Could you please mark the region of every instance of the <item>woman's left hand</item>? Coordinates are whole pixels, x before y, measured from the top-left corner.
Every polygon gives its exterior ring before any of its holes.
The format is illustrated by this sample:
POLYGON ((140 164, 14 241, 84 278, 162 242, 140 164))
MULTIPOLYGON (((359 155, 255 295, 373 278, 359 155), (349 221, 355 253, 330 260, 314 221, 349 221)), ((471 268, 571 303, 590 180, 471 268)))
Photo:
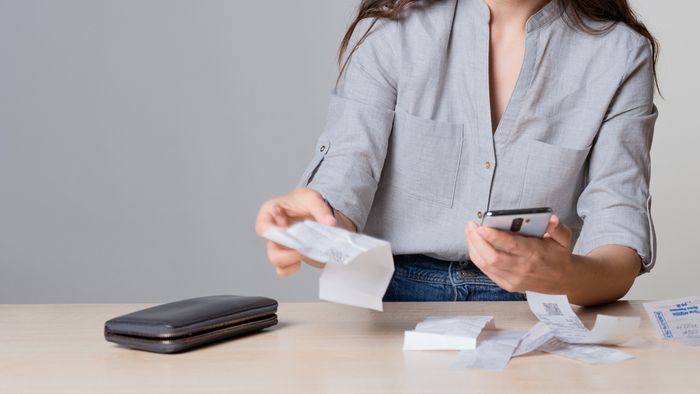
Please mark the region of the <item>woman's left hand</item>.
POLYGON ((573 263, 573 256, 571 252, 571 232, 565 225, 561 224, 558 217, 553 214, 548 225, 547 232, 543 239, 522 236, 478 225, 470 221, 465 229, 470 259, 489 277, 502 288, 511 292, 535 291, 552 294, 564 294, 568 292, 573 263))

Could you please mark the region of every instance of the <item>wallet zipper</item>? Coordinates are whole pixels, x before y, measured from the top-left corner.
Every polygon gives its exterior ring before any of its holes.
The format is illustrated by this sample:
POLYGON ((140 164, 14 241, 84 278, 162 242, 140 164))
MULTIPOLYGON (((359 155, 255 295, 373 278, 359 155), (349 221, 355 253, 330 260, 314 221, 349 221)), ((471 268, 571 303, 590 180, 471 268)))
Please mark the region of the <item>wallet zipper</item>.
POLYGON ((110 335, 109 341, 127 345, 137 343, 157 343, 165 346, 175 344, 190 346, 196 346, 191 343, 206 343, 210 337, 225 339, 227 335, 243 331, 251 327, 255 327, 257 323, 265 324, 256 328, 263 329, 277 324, 277 319, 275 315, 267 315, 271 317, 267 319, 258 320, 246 322, 240 325, 226 327, 220 330, 206 332, 201 334, 168 339, 162 339, 158 341, 153 338, 148 338, 123 335, 110 335))
POLYGON ((251 321, 276 314, 269 311, 233 320, 230 320, 199 328, 197 330, 184 333, 166 333, 149 336, 145 336, 141 333, 119 332, 112 332, 113 335, 129 336, 147 339, 149 338, 156 339, 163 339, 184 338, 196 335, 203 332, 217 329, 223 327, 237 324, 239 323, 251 321))

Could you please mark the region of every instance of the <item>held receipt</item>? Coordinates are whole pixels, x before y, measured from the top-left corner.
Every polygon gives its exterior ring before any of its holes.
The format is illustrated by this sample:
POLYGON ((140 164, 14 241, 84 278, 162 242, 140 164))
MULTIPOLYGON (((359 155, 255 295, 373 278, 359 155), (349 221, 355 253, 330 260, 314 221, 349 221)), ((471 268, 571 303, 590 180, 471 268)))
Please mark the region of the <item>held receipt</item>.
POLYGON ((382 311, 382 300, 394 271, 394 264, 390 244, 383 240, 335 227, 325 225, 309 220, 294 224, 286 229, 274 227, 262 234, 264 238, 296 250, 306 257, 326 264, 319 279, 319 298, 323 300, 382 311))

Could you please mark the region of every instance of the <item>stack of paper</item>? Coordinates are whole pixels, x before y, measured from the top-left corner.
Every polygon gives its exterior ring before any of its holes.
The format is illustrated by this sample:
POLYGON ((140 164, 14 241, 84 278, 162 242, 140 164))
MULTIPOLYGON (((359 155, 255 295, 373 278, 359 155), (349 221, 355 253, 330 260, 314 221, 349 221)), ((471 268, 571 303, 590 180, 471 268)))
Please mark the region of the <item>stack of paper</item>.
POLYGON ((455 350, 472 349, 476 348, 477 338, 483 329, 495 329, 492 316, 433 316, 417 324, 414 330, 405 332, 404 341, 404 350, 455 350))
POLYGON ((393 257, 389 243, 383 240, 318 223, 310 220, 293 224, 287 228, 271 228, 263 234, 264 238, 296 250, 306 257, 327 264, 322 271, 319 281, 319 299, 382 311, 382 300, 394 271, 393 257))

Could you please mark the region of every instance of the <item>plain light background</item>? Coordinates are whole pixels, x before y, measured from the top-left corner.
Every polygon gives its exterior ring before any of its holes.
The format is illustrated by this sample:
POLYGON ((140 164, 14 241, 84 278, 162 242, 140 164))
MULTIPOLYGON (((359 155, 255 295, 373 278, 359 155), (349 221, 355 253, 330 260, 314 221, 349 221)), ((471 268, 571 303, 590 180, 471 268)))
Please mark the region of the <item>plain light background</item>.
MULTIPOLYGON (((264 254, 264 243, 254 234, 254 220, 259 206, 266 198, 285 193, 295 184, 312 153, 314 143, 324 124, 328 97, 337 73, 335 57, 338 44, 359 0, 324 0, 249 2, 238 1, 106 0, 0 0, 0 303, 48 303, 161 302, 209 294, 267 295, 283 301, 316 301, 318 272, 307 267, 292 279, 277 279, 264 254)), ((663 45, 659 72, 664 99, 658 99, 659 116, 652 155, 653 212, 658 236, 657 268, 638 279, 628 298, 668 298, 699 293, 700 264, 697 255, 700 220, 700 131, 697 127, 700 55, 695 45, 698 5, 690 1, 636 0, 632 3, 663 45)))

